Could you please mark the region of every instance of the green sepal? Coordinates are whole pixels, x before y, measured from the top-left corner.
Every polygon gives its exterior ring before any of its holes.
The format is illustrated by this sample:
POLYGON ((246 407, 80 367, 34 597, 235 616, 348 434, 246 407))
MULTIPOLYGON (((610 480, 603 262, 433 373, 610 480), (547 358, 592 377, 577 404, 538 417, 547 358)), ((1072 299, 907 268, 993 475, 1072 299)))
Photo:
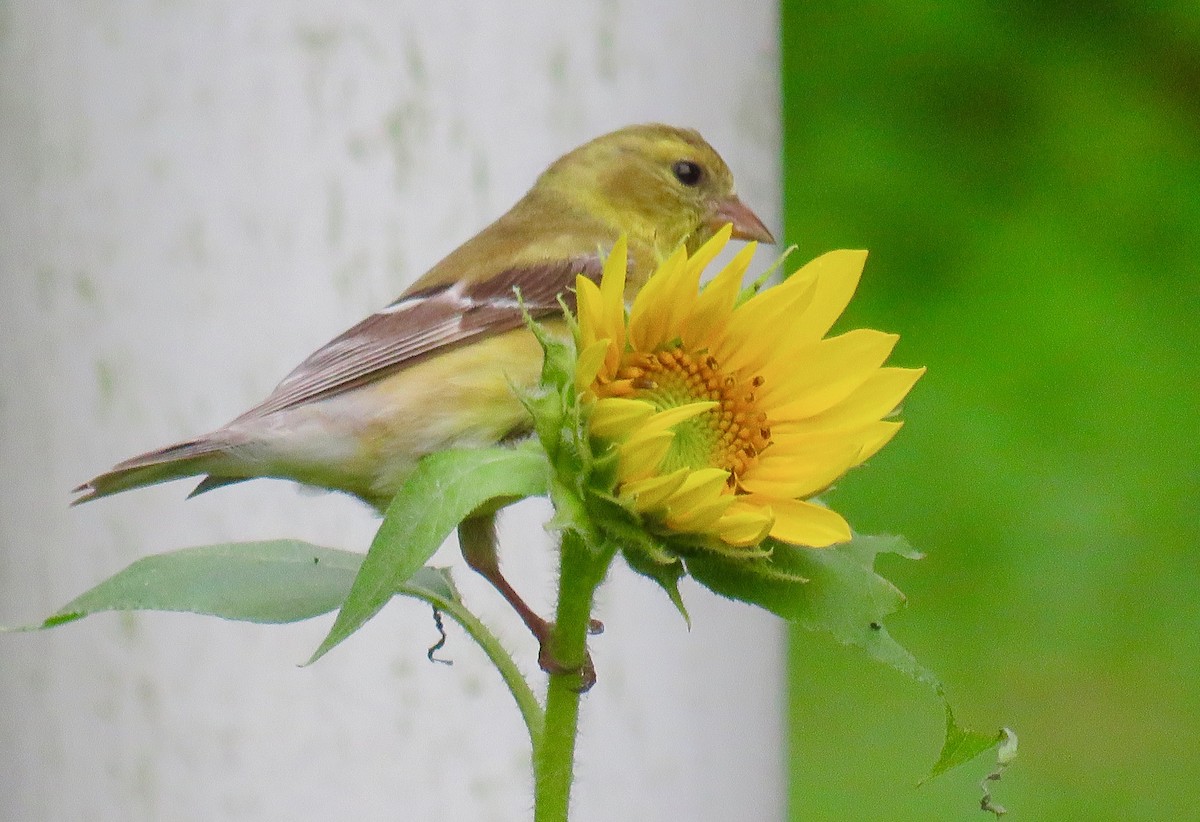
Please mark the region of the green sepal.
POLYGON ((690 628, 691 624, 690 615, 683 601, 678 583, 687 573, 683 563, 678 557, 663 555, 663 561, 657 561, 656 557, 644 551, 632 550, 622 550, 621 554, 626 563, 632 570, 654 582, 662 588, 690 628))
POLYGON ((573 345, 557 339, 548 333, 543 326, 527 317, 527 325, 538 340, 544 353, 540 385, 531 391, 519 391, 518 396, 532 417, 535 432, 553 463, 559 455, 559 446, 574 439, 570 430, 577 422, 569 419, 568 410, 573 398, 575 350, 573 345))
POLYGON ((774 261, 770 266, 751 283, 740 291, 734 303, 735 307, 740 306, 760 292, 766 284, 791 254, 798 250, 798 246, 793 244, 787 247, 774 261))
POLYGON ((764 564, 768 565, 774 550, 767 541, 754 546, 737 546, 726 543, 714 536, 682 533, 668 535, 666 542, 674 552, 682 556, 707 555, 727 560, 738 565, 747 564, 756 566, 756 570, 772 571, 770 567, 763 569, 764 564))
MULTIPOLYGON (((595 490, 610 491, 615 480, 615 464, 611 458, 596 459, 593 453, 586 419, 574 382, 576 355, 574 339, 564 341, 548 333, 544 327, 532 320, 528 320, 529 327, 541 344, 544 355, 541 384, 535 391, 522 393, 521 399, 533 419, 534 429, 549 460, 552 472, 549 494, 556 512, 546 528, 561 533, 574 533, 593 555, 598 555, 604 544, 604 537, 595 525, 604 521, 604 516, 591 509, 596 505, 595 490)), ((574 320, 567 311, 569 327, 575 328, 574 320)))

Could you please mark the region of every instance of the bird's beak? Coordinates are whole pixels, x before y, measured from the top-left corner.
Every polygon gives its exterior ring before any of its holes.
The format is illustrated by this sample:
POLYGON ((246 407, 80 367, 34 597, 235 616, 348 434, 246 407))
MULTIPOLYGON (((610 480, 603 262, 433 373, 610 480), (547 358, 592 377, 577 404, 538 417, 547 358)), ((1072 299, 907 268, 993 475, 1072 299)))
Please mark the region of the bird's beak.
POLYGON ((753 240, 773 244, 775 240, 772 234, 754 212, 735 195, 731 195, 719 201, 710 221, 711 228, 716 231, 727 223, 732 224, 732 237, 741 240, 753 240))

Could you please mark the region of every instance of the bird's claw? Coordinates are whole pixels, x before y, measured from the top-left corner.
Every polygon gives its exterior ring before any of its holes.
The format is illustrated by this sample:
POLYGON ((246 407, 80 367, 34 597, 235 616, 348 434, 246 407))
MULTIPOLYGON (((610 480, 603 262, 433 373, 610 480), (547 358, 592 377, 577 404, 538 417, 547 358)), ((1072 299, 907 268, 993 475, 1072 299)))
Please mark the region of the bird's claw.
POLYGON ((558 660, 549 649, 547 642, 542 642, 540 646, 538 660, 540 668, 548 674, 552 675, 563 675, 578 674, 578 681, 573 688, 579 693, 585 693, 593 687, 597 679, 596 671, 590 655, 585 649, 583 663, 576 665, 567 665, 558 660))

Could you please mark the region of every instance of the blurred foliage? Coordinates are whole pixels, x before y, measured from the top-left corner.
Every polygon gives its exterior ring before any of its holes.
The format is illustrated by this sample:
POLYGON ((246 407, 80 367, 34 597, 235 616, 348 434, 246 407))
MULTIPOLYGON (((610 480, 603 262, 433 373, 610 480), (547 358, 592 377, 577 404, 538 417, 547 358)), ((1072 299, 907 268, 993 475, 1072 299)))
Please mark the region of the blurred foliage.
MULTIPOLYGON (((942 676, 964 723, 979 728, 1008 723, 1021 735, 1021 757, 994 792, 1016 819, 1167 820, 1200 818, 1192 786, 1200 782, 1200 686, 1200 526, 1191 505, 1200 491, 1200 343, 1200 4, 1142 3, 1127 2, 782 4, 786 235, 806 258, 835 247, 867 247, 872 256, 843 326, 867 325, 903 334, 893 363, 930 366, 903 409, 907 426, 894 443, 830 495, 860 532, 901 532, 929 556, 921 563, 885 562, 883 570, 909 595, 910 609, 888 623, 897 637, 942 676)), ((887 670, 801 631, 794 637, 792 668, 792 807, 795 820, 977 820, 982 762, 915 789, 936 754, 942 718, 934 699, 887 670)))

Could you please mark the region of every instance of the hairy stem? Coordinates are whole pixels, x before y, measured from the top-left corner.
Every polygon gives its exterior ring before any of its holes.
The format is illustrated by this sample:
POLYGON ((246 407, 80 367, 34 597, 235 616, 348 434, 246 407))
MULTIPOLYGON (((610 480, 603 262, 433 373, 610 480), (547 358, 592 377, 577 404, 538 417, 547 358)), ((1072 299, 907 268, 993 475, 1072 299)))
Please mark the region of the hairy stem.
POLYGON ((458 599, 445 599, 423 591, 417 595, 456 621, 483 650, 500 674, 518 706, 528 730, 533 750, 538 750, 542 742, 544 714, 535 694, 511 656, 492 632, 458 599))
MULTIPOLYGON (((540 745, 534 747, 535 803, 534 822, 566 822, 568 815, 581 692, 581 677, 576 669, 569 672, 550 674, 547 691, 544 731, 540 745)), ((606 574, 613 557, 611 550, 596 554, 575 534, 565 531, 562 542, 556 618, 549 650, 555 660, 567 669, 581 668, 588 659, 586 643, 594 593, 606 574)))

